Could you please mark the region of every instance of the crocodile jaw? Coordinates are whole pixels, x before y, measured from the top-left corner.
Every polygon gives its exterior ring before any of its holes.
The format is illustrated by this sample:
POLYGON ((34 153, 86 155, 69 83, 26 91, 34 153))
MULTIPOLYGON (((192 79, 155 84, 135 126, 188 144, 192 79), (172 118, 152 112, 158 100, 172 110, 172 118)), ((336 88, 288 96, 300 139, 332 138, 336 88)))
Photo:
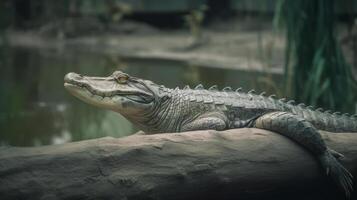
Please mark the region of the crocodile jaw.
POLYGON ((69 93, 83 101, 87 103, 95 106, 112 110, 119 112, 122 108, 122 103, 121 105, 120 97, 115 96, 113 97, 105 97, 95 94, 91 93, 88 89, 69 83, 64 83, 64 87, 69 91, 69 93))
MULTIPOLYGON (((87 77, 74 73, 68 73, 64 79, 64 87, 74 96, 85 102, 98 107, 112 110, 119 113, 123 114, 132 115, 136 115, 141 113, 147 108, 151 106, 151 103, 141 102, 142 100, 140 97, 137 89, 128 87, 128 86, 118 84, 115 80, 110 77, 87 77)), ((146 94, 144 91, 140 94, 146 94)))

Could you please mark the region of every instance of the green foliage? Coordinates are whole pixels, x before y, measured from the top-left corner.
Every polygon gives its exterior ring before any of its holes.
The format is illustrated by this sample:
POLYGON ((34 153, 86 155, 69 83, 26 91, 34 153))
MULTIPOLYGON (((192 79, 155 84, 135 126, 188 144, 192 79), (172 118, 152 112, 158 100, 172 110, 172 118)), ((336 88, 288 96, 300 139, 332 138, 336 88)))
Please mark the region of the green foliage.
POLYGON ((277 24, 281 21, 285 24, 287 38, 286 65, 285 66, 287 89, 296 100, 315 106, 320 106, 325 108, 350 112, 354 112, 355 97, 354 92, 356 87, 351 74, 350 66, 346 63, 336 39, 335 32, 335 23, 334 0, 281 0, 277 5, 277 14, 274 23, 277 24))

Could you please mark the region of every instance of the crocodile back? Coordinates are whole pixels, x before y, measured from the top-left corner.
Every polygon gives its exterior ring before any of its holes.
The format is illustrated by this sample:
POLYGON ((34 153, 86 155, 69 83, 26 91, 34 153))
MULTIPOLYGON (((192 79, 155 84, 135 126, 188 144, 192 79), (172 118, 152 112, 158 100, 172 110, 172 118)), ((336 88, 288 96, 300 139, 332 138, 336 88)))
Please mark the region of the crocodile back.
POLYGON ((357 121, 355 117, 348 114, 341 114, 337 112, 333 113, 329 111, 324 111, 321 109, 313 109, 313 107, 302 104, 297 104, 293 101, 287 101, 284 99, 276 99, 273 95, 269 96, 265 96, 264 93, 257 94, 253 91, 246 92, 241 92, 241 89, 233 90, 229 87, 224 88, 223 90, 219 90, 214 86, 207 90, 203 89, 201 84, 194 89, 186 88, 180 91, 184 99, 193 103, 200 104, 213 105, 214 109, 218 109, 223 112, 235 114, 237 118, 244 120, 254 116, 275 111, 281 111, 293 113, 305 119, 314 125, 318 129, 333 132, 357 132, 357 121))

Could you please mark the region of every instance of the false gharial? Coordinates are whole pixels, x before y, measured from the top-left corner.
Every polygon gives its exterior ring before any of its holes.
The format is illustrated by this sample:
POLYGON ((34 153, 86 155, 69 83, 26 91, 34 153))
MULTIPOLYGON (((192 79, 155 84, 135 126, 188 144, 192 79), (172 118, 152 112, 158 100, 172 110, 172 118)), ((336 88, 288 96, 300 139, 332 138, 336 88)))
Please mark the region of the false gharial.
POLYGON ((266 97, 263 93, 258 95, 251 91, 246 93, 238 89, 234 91, 229 86, 219 91, 215 85, 205 90, 201 84, 193 89, 189 87, 171 89, 148 80, 137 78, 120 71, 115 71, 112 75, 105 77, 94 77, 84 76, 74 73, 68 73, 64 79, 64 86, 70 93, 87 103, 103 108, 109 109, 119 113, 147 133, 164 133, 211 129, 220 130, 250 127, 264 129, 276 132, 289 138, 308 150, 319 162, 324 171, 349 198, 353 188, 353 178, 349 171, 342 166, 337 159, 344 156, 343 155, 327 147, 318 130, 323 130, 333 132, 357 132, 357 121, 355 117, 347 114, 332 113, 321 109, 314 109, 303 104, 296 104, 292 101, 278 100, 272 96, 266 97))

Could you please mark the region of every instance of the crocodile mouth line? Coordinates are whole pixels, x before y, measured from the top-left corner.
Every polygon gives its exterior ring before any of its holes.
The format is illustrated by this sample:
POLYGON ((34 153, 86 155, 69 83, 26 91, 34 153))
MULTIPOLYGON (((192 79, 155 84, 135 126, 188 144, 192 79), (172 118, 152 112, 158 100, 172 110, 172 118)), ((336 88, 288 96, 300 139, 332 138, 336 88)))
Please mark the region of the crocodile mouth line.
POLYGON ((66 88, 70 87, 74 87, 85 91, 88 92, 88 93, 90 97, 97 96, 103 98, 101 99, 108 98, 112 98, 117 95, 122 96, 131 100, 134 101, 142 103, 148 103, 147 98, 151 99, 151 96, 145 93, 125 92, 119 91, 101 92, 97 90, 93 89, 93 87, 86 83, 77 82, 71 81, 67 81, 63 84, 66 88))

